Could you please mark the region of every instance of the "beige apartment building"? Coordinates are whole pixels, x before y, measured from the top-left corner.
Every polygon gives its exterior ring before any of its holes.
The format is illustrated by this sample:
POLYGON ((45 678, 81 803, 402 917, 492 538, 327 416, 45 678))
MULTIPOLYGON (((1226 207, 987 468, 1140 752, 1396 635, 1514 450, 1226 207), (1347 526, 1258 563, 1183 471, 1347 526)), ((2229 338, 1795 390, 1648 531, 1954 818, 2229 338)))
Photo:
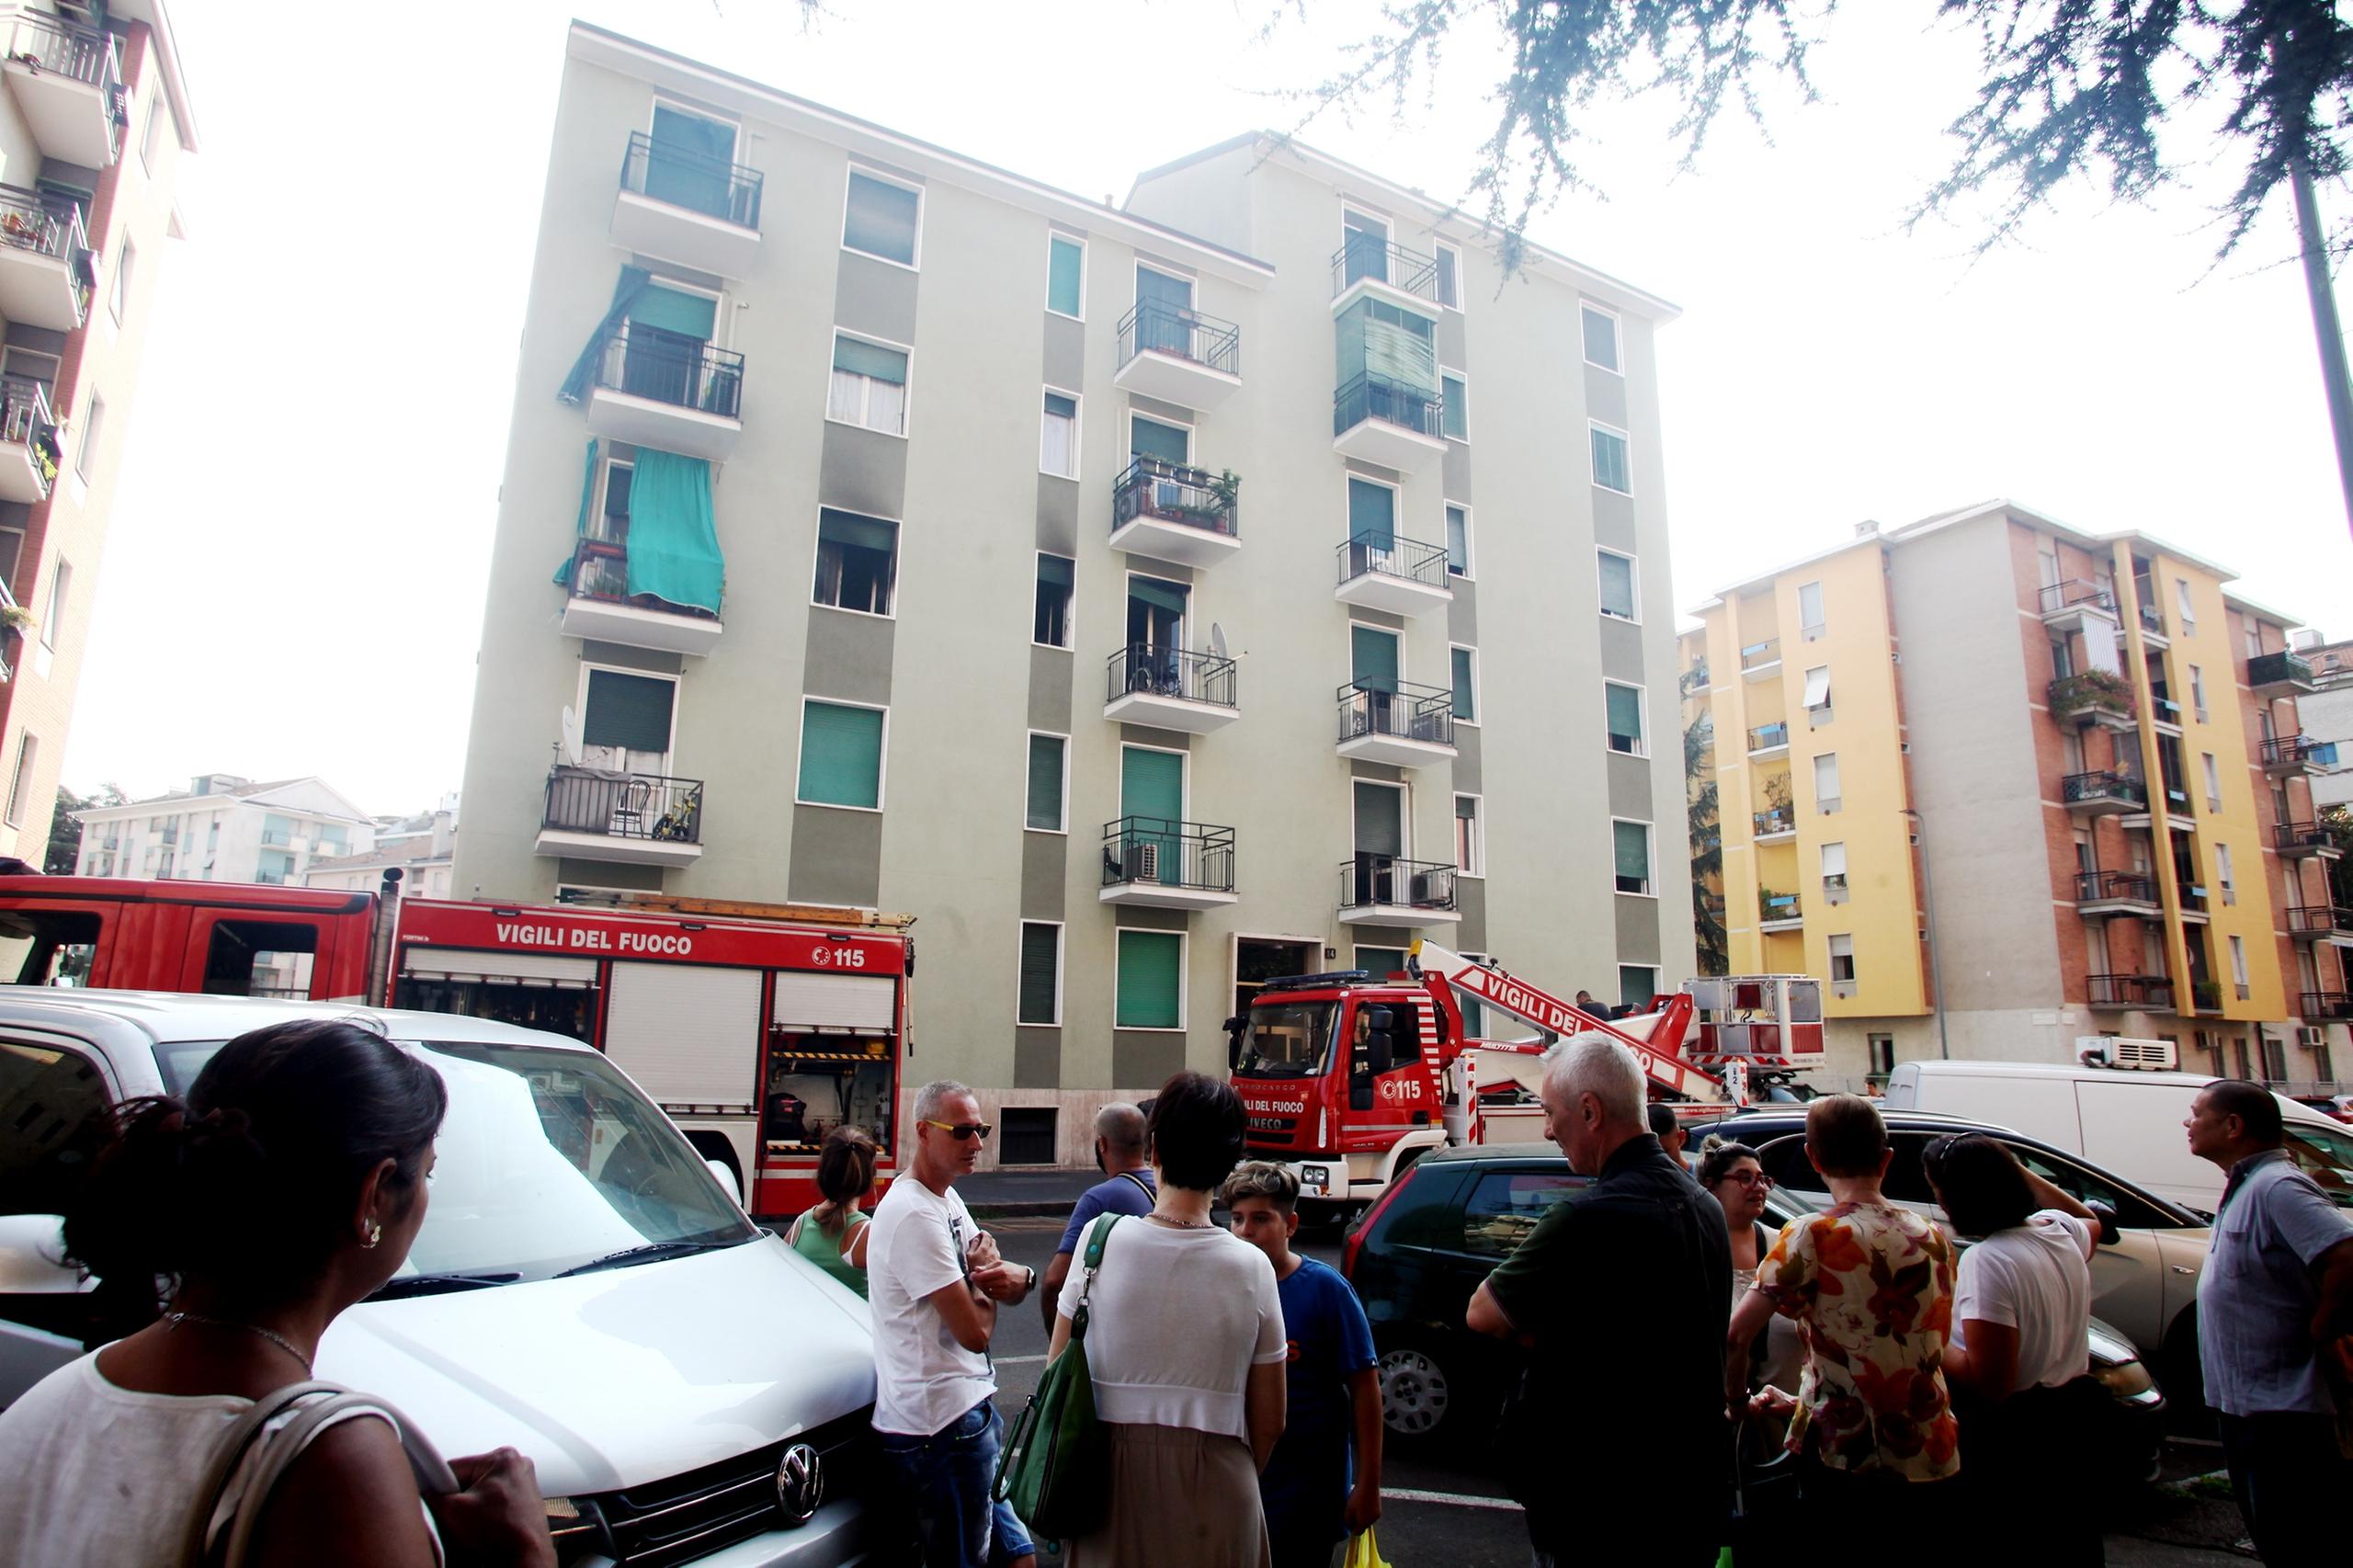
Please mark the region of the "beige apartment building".
POLYGON ((150 301, 167 241, 181 234, 175 198, 179 159, 197 151, 195 119, 162 0, 119 0, 102 7, 63 4, 0 6, 0 765, 7 769, 0 810, 0 850, 39 866, 47 846, 120 457, 129 431, 150 301))
POLYGON ((1642 290, 1537 246, 1507 285, 1491 242, 1450 208, 1285 139, 1246 135, 1143 174, 1116 209, 584 24, 571 29, 521 354, 456 849, 457 895, 545 901, 619 891, 879 907, 918 917, 914 1076, 961 1075, 1024 1143, 1083 1162, 1097 1105, 1227 1061, 1222 1022, 1268 976, 1349 967, 1395 969, 1416 936, 1500 957, 1562 989, 1646 996, 1691 972, 1654 333, 1677 312, 1642 290))

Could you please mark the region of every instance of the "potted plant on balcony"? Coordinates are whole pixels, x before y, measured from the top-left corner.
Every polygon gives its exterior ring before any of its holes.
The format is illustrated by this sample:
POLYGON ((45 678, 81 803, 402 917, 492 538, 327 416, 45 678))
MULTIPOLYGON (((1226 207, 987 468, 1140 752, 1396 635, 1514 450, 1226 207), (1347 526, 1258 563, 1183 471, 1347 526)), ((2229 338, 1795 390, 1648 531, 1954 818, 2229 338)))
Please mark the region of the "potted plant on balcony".
POLYGON ((2194 982, 2192 987, 2194 1007, 2200 1011, 2219 1011, 2222 1006, 2221 986, 2219 982, 2210 981, 2194 982))
POLYGON ((2065 720, 2086 713, 2111 713, 2129 719, 2137 712, 2131 685, 2120 674, 2094 669, 2062 676, 2051 682, 2047 695, 2051 711, 2055 719, 2065 720))
POLYGON ((1167 509, 1176 519, 1211 531, 1228 531, 1237 502, 1240 479, 1231 471, 1224 471, 1215 479, 1188 492, 1201 498, 1199 504, 1181 503, 1167 509))

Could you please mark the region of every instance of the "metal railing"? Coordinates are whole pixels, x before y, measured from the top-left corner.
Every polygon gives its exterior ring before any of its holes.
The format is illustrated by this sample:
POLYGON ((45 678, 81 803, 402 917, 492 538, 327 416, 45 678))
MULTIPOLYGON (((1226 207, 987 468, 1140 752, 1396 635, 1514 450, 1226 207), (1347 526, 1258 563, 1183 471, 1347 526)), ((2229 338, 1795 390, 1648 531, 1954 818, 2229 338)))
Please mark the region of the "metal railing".
POLYGON ((620 174, 620 187, 640 196, 714 217, 744 228, 758 230, 764 178, 759 171, 706 153, 654 143, 647 131, 631 131, 620 174))
POLYGON ((1450 746, 1454 744, 1452 691, 1398 682, 1386 686, 1352 682, 1337 687, 1339 743, 1370 736, 1382 736, 1450 746))
POLYGON ((109 112, 113 108, 112 97, 122 89, 118 41, 113 35, 72 26, 59 19, 20 13, 9 41, 8 59, 36 71, 57 74, 97 88, 106 98, 109 112))
POLYGON ((542 828, 610 837, 699 844, 704 781, 646 775, 620 773, 561 765, 551 769, 547 782, 542 828))
POLYGON ((2146 809, 2148 801, 2145 782, 2138 777, 2118 771, 2096 770, 2066 776, 2063 780, 2063 801, 2069 805, 2107 801, 2114 801, 2146 809))
POLYGON ((1139 883, 1196 891, 1233 893, 1234 890, 1234 830, 1231 827, 1129 814, 1104 824, 1101 886, 1109 887, 1139 883))
POLYGON ((1801 899, 1797 893, 1784 893, 1761 888, 1758 894, 1760 924, 1797 921, 1802 918, 1801 899))
POLYGON ((597 387, 731 419, 740 418, 740 395, 745 359, 742 353, 673 335, 631 338, 617 334, 608 339, 598 363, 597 387))
POLYGON ((2154 600, 2151 594, 2144 586, 2140 595, 2138 613, 2140 622, 2143 630, 2161 636, 2165 634, 2165 623, 2162 608, 2154 600))
POLYGON ((1750 728, 1747 736, 1747 747, 1752 754, 1759 751, 1787 746, 1789 743, 1789 728, 1785 721, 1750 728))
POLYGON ((1118 366, 1123 369, 1141 352, 1157 352, 1187 360, 1228 375, 1240 376, 1239 329, 1235 324, 1187 308, 1154 301, 1141 300, 1118 322, 1118 366))
POLYGON ((1352 233, 1332 258, 1333 293, 1336 298, 1359 280, 1379 282, 1435 304, 1438 302, 1438 266, 1435 257, 1412 251, 1373 236, 1352 233))
POLYGON ((2054 678, 2046 688, 2046 701, 2053 718, 2062 721, 2104 711, 2129 717, 2136 712, 2132 691, 2120 676, 2102 671, 2084 671, 2054 678))
POLYGON ((26 448, 39 472, 44 495, 57 475, 59 453, 55 421, 41 383, 21 376, 0 377, 0 441, 26 448))
POLYGON ((2302 733, 2264 739, 2260 744, 2261 760, 2264 767, 2302 767, 2320 760, 2323 753, 2333 749, 2334 744, 2302 733))
POLYGON ((2203 886, 2187 882, 2177 882, 2177 893, 2179 909, 2183 914, 2203 915, 2209 912, 2209 894, 2203 886))
POLYGON ((2078 903, 2121 902, 2157 906, 2160 901, 2157 884, 2154 878, 2143 874, 2115 871, 2087 871, 2077 873, 2075 880, 2075 898, 2078 903))
POLYGON ((2292 906, 2286 911, 2290 932, 2296 934, 2329 935, 2340 931, 2353 931, 2353 908, 2329 905, 2292 906))
POLYGON ((1339 903, 1342 909, 1359 909, 1379 906, 1451 910, 1457 907, 1457 868, 1450 864, 1411 860, 1383 853, 1360 851, 1339 867, 1339 903))
POLYGON ((2222 1006, 2221 983, 2214 981, 2193 981, 2191 987, 2193 1010, 2200 1013, 2220 1013, 2222 1006))
MULTIPOLYGON (((584 538, 576 542, 570 579, 572 597, 626 604, 631 597, 628 585, 628 553, 625 542, 584 538)), ((677 604, 652 596, 639 596, 648 600, 642 608, 690 618, 717 619, 715 612, 701 607, 677 604)))
POLYGON ((2179 728, 2182 718, 2182 708, 2178 702, 2171 699, 2162 685, 2153 684, 2151 691, 2152 716, 2154 722, 2179 728))
POLYGON ((2300 1014, 2305 1020, 2323 1019, 2353 1021, 2353 994, 2343 992, 2318 991, 2301 993, 2300 1014))
POLYGON ((2041 613, 2048 616, 2078 605, 2086 605, 2112 615, 2116 613, 2117 606, 2113 591, 2105 585, 2086 579, 2068 579, 2041 588, 2040 592, 2040 606, 2041 613))
POLYGON ((1780 661, 1780 643, 1779 638, 1772 638, 1744 646, 1740 651, 1741 665, 1744 671, 1758 668, 1780 661))
POLYGON ((1107 663, 1107 703, 1128 694, 1144 694, 1232 708, 1238 706, 1236 666, 1233 659, 1208 653, 1163 647, 1145 643, 1132 643, 1114 653, 1107 663))
POLYGON ((2171 1009, 2173 987, 2165 977, 2127 973, 2094 973, 2086 976, 2087 1002, 2094 1006, 2171 1009))
POLYGON ((1115 481, 1113 531, 1143 516, 1229 538, 1237 538, 1238 479, 1140 455, 1115 481))
POLYGON ((2250 687, 2283 684, 2293 684, 2307 687, 2313 685, 2313 672, 2310 662, 2298 653, 2290 651, 2280 651, 2252 656, 2247 660, 2247 679, 2250 687))
POLYGON ((1759 837, 1773 834, 1793 832, 1795 828, 1795 814, 1792 808, 1785 807, 1753 812, 1753 836, 1759 837))
POLYGON ((1393 425, 1433 437, 1442 437, 1442 399, 1439 394, 1414 385, 1363 371, 1342 385, 1335 393, 1334 430, 1336 437, 1371 419, 1393 425))
POLYGON ((38 194, 11 187, 0 187, 0 244, 63 262, 74 288, 77 318, 85 317, 95 280, 96 267, 78 207, 66 202, 53 205, 38 194))
POLYGON ((2337 846, 2336 837, 2326 824, 2315 822, 2289 820, 2275 824, 2275 845, 2281 852, 2294 852, 2303 850, 2335 850, 2337 846))
POLYGON ((1344 585, 1368 574, 1395 577, 1449 591, 1446 547, 1411 540, 1392 533, 1385 536, 1368 531, 1357 533, 1336 548, 1338 583, 1344 585))

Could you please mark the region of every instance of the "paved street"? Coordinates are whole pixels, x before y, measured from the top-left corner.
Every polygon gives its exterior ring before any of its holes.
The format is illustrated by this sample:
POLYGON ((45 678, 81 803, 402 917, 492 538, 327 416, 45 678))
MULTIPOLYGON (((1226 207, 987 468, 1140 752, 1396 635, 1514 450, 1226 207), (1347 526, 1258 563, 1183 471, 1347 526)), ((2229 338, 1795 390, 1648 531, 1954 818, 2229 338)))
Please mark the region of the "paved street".
MULTIPOLYGON (((1392 1455, 1384 1468, 1384 1515, 1379 1531, 1384 1554, 1401 1568, 1447 1563, 1451 1568, 1525 1568, 1528 1545, 1518 1510, 1480 1470, 1478 1455, 1441 1457, 1392 1455)), ((2151 1568, 2246 1562, 2227 1549, 2243 1531, 2226 1493, 2211 1496, 2181 1495, 2177 1490, 2153 1488, 2119 1502, 2110 1516, 2107 1560, 2112 1564, 2151 1568)), ((1034 1389, 1043 1368, 1046 1336, 1034 1300, 1001 1319, 996 1343, 1000 1388, 1008 1420, 1034 1389)), ((1007 1257, 1043 1271, 1062 1231, 1061 1221, 1044 1219, 1003 1219, 987 1222, 1007 1257)), ((2167 1451, 2166 1480, 2180 1483, 2220 1467, 2220 1451, 2210 1445, 2177 1444, 2167 1451)), ((1302 1250, 1337 1267, 1337 1240, 1317 1240, 1302 1250)))

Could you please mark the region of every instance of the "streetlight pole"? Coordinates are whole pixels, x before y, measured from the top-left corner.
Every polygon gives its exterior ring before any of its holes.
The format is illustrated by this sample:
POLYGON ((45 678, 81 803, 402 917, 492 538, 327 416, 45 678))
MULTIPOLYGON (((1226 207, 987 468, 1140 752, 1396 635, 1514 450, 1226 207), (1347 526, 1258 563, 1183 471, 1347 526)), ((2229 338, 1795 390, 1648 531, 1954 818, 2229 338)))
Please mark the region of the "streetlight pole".
POLYGON ((2353 527, 2353 377, 2348 377, 2346 349, 2329 270, 2326 236, 2320 221, 2309 165, 2300 157, 2291 165, 2291 186, 2302 245, 2302 258, 2349 525, 2353 527))
POLYGON ((1914 824, 1918 848, 1926 928, 1924 934, 1928 944, 1931 986, 1934 992, 1940 1059, 1949 1060, 1949 1035, 1946 1016, 1946 993, 1941 978, 1939 947, 1934 911, 1932 884, 1924 820, 1915 809, 1905 807, 1898 810, 1914 824))

